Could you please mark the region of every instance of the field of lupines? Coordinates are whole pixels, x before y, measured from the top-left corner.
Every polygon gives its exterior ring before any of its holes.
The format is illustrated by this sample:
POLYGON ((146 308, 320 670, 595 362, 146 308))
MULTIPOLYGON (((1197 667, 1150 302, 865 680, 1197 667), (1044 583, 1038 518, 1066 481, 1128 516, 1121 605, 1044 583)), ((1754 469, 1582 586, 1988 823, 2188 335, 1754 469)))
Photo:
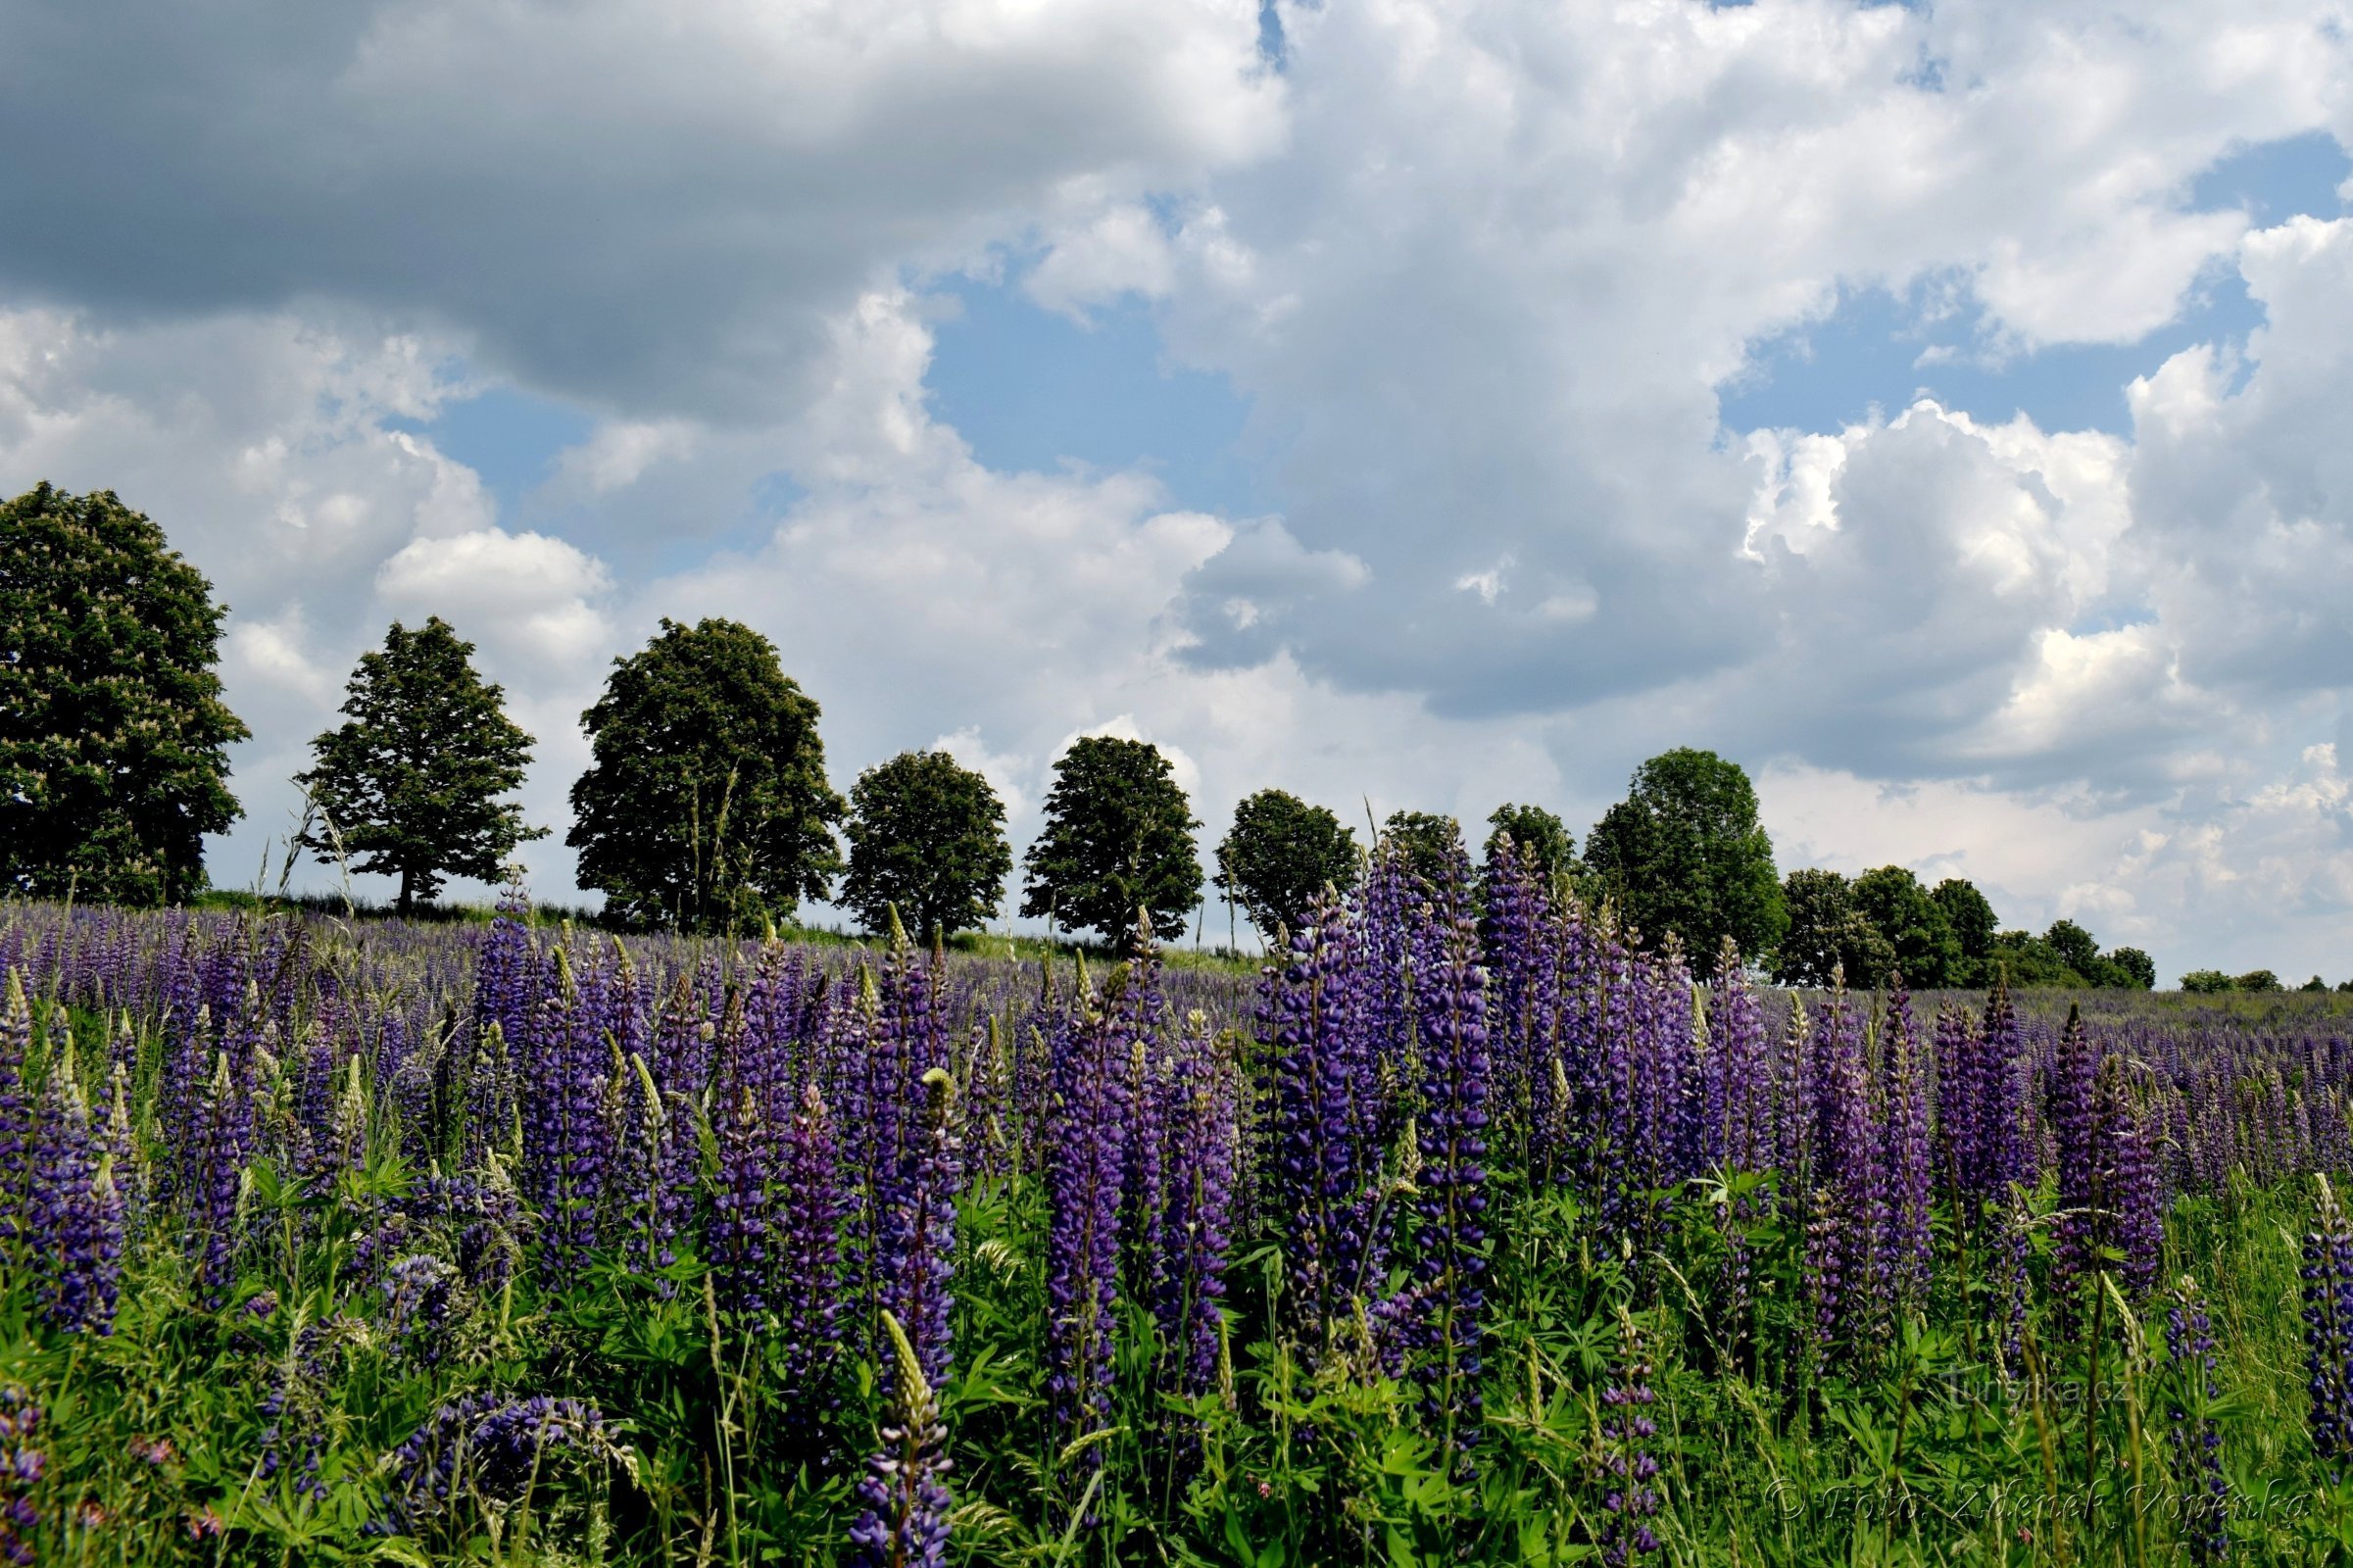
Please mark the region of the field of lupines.
POLYGON ((614 939, 533 924, 518 899, 489 928, 13 907, 0 911, 0 1560, 24 1562, 1340 1563, 2321 1562, 2353 1547, 2353 1229, 2327 1179, 2348 1167, 2353 1054, 2327 998, 2194 1007, 2162 998, 1786 996, 1633 944, 1500 862, 1477 879, 1460 854, 1437 887, 1385 858, 1257 980, 1156 961, 1041 966, 955 955, 614 939))

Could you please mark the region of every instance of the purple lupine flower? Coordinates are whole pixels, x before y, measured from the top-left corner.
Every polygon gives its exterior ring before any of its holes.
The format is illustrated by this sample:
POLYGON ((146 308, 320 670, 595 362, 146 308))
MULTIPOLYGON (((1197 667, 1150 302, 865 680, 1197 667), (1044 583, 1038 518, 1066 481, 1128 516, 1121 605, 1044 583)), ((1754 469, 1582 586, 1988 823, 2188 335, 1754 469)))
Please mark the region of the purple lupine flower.
MULTIPOLYGON (((1047 1162, 1049 1228, 1047 1240, 1048 1390, 1057 1430, 1065 1444, 1109 1425, 1119 1263, 1126 1133, 1133 1111, 1129 1074, 1130 1045, 1118 1014, 1081 997, 1080 1013, 1056 1033, 1052 1070, 1055 1095, 1047 1162)), ((1101 1443, 1085 1448, 1081 1464, 1091 1472, 1103 1462, 1101 1443)))
POLYGON ((1933 1182, 1926 1074, 1920 1044, 1911 1019, 1910 998, 1899 976, 1892 978, 1883 1026, 1882 1051, 1888 1210, 1887 1253, 1898 1302, 1908 1306, 1924 1302, 1931 1282, 1934 1247, 1932 1228, 1933 1182))
POLYGON ((1522 1162, 1540 1177, 1550 1177, 1561 1154, 1554 1139, 1566 1108, 1555 1103, 1559 1080, 1559 949, 1551 939, 1553 918, 1543 883, 1522 863, 1517 848, 1506 835, 1494 846, 1485 868, 1481 935, 1491 985, 1489 1018, 1499 1125, 1505 1129, 1522 1162))
POLYGON ((193 1113, 194 1123, 185 1165, 191 1176, 185 1187, 191 1234, 204 1248, 198 1276, 207 1299, 216 1309, 224 1299, 234 1275, 237 1247, 238 1200, 243 1174, 256 1143, 252 1095, 246 1079, 233 1068, 230 1054, 223 1050, 216 1058, 213 1074, 198 1097, 193 1113))
POLYGON ((2216 1345, 2204 1302, 2194 1279, 2184 1275, 2169 1293, 2164 1332, 2168 1352, 2166 1396, 2169 1436, 2183 1534, 2193 1562, 2201 1566, 2222 1560, 2229 1551, 2230 1491, 2221 1458, 2222 1438, 2210 1408, 2220 1394, 2214 1380, 2216 1345))
POLYGON ((444 1524, 456 1502, 470 1495, 495 1506, 515 1502, 543 1474, 548 1455, 559 1450, 596 1449, 603 1442, 603 1419, 596 1407, 577 1400, 545 1396, 513 1397, 482 1391, 445 1403, 387 1457, 391 1478, 382 1529, 417 1535, 444 1524))
POLYGON ((1157 1386, 1180 1396, 1197 1396, 1212 1387, 1217 1362, 1237 1155, 1239 1092, 1206 1036, 1206 1020, 1194 1012, 1152 1088, 1162 1103, 1155 1119, 1162 1139, 1167 1200, 1159 1212, 1152 1304, 1163 1352, 1157 1386))
POLYGON ((1747 984, 1739 949, 1728 936, 1720 950, 1708 1014, 1708 1046, 1702 1094, 1704 1130, 1700 1155, 1705 1164, 1740 1173, 1765 1176, 1780 1162, 1780 1107, 1772 1047, 1758 1000, 1747 984))
POLYGON ((1261 985, 1258 1023, 1261 1043, 1275 1055, 1272 1147, 1265 1161, 1275 1185, 1270 1200, 1286 1234, 1284 1306, 1301 1337, 1310 1347, 1321 1345, 1334 1325, 1348 1318, 1357 1296, 1376 1281, 1370 1220, 1371 1194, 1380 1173, 1375 1146, 1365 1137, 1367 1102, 1375 1095, 1361 1045, 1367 1022, 1354 1014, 1372 993, 1361 984, 1356 923, 1338 905, 1320 900, 1303 928, 1292 936, 1287 963, 1268 967, 1261 985))
POLYGON ((1466 1456, 1481 1438, 1482 1313, 1487 1256, 1485 1221, 1488 1105, 1491 1089, 1479 947, 1469 905, 1467 858, 1456 838, 1432 895, 1429 959, 1413 980, 1422 1078, 1417 1139, 1419 1153, 1415 1272, 1421 1286, 1415 1375, 1423 1387, 1424 1415, 1441 1429, 1443 1449, 1466 1456))
POLYGON ((2047 1094, 2055 1149, 2060 1211, 2050 1280, 2063 1313, 2072 1311, 2071 1300, 2080 1282, 2088 1274, 2094 1262, 2098 1241, 2100 1209, 2105 1195, 2099 1169, 2103 1153, 2096 1098, 2099 1055, 2076 1006, 2071 1004, 2066 1025, 2052 1059, 2047 1094))
POLYGON ((1105 1006, 1115 1014, 1114 1031, 1125 1047, 1125 1059, 1114 1066, 1123 1073, 1127 1123, 1121 1134, 1120 1281, 1130 1300, 1150 1301, 1158 1255, 1159 1227, 1166 1200, 1163 1099, 1153 1092, 1153 1079, 1163 1066, 1160 1039, 1165 1001, 1161 990, 1159 957, 1149 923, 1130 935, 1130 956, 1106 984, 1105 1006))
POLYGON ((123 1208, 110 1172, 103 1167, 93 1136, 87 1103, 74 1074, 72 1051, 58 1052, 45 1086, 33 1142, 27 1233, 43 1317, 54 1327, 67 1332, 93 1331, 102 1336, 111 1334, 117 1303, 123 1243, 123 1208))
POLYGON ((30 1494, 45 1474, 47 1454, 33 1444, 42 1421, 42 1411, 23 1387, 0 1388, 0 1563, 28 1566, 37 1560, 35 1537, 41 1519, 30 1494))
POLYGON ((2326 1175, 2317 1176, 2319 1194, 2316 1223, 2304 1240, 2302 1256, 2303 1317, 2307 1349, 2307 1384, 2310 1433, 2316 1454, 2330 1464, 2332 1475, 2346 1454, 2353 1451, 2353 1229, 2326 1175))
POLYGON ((841 1226, 846 1207, 832 1115, 816 1083, 804 1085, 800 1106, 787 1129, 784 1148, 784 1189, 778 1277, 779 1309, 784 1331, 784 1382, 807 1399, 818 1395, 830 1377, 841 1346, 842 1270, 841 1226))
POLYGON ((380 1288, 385 1298, 385 1329, 396 1354, 417 1365, 429 1366, 438 1363, 445 1348, 443 1332, 450 1314, 452 1289, 459 1271, 438 1256, 421 1252, 398 1259, 386 1271, 380 1288))
POLYGON ((2097 1119, 2101 1141, 2098 1180, 2100 1242, 2120 1254, 2120 1277, 2129 1296, 2137 1302, 2155 1286, 2162 1260, 2164 1193, 2157 1156, 2127 1079, 2125 1059, 2112 1055, 2105 1064, 2098 1086, 2097 1119))
POLYGON ((924 1372, 920 1355, 893 1313, 885 1309, 881 1316, 897 1374, 893 1413, 881 1429, 882 1446, 870 1458, 855 1493, 863 1509, 849 1531, 853 1561, 862 1568, 945 1568, 952 1499, 944 1479, 953 1467, 946 1453, 946 1433, 933 1382, 924 1372))
POLYGON ((27 1192, 33 1105, 25 1081, 25 1068, 33 1027, 23 975, 13 965, 6 973, 4 1000, 0 1000, 0 1261, 19 1250, 26 1218, 21 1211, 27 1192))
POLYGON ((1837 1220, 1837 1289, 1819 1299, 1836 1302, 1827 1317, 1817 1315, 1817 1332, 1823 1347, 1855 1353, 1887 1327, 1892 1277, 1887 1266, 1888 1192, 1885 1140, 1872 1107, 1862 1017, 1839 985, 1836 985, 1816 1031, 1810 1071, 1813 1176, 1817 1188, 1831 1192, 1837 1220))
POLYGON ((755 1324, 769 1306, 774 1262, 770 1232, 772 1142, 754 1088, 730 1081, 723 1063, 717 1093, 722 1096, 713 1115, 718 1160, 705 1243, 719 1305, 739 1323, 755 1324))
POLYGON ((601 1242, 600 1213, 612 1165, 608 1102, 612 1091, 612 1050, 599 1027, 611 977, 604 970, 591 970, 584 986, 574 974, 564 948, 553 951, 521 1062, 524 1192, 538 1211, 541 1225, 540 1271, 552 1283, 562 1282, 586 1263, 601 1242))
POLYGON ((1607 1413, 1601 1427, 1601 1526, 1596 1544, 1601 1547, 1601 1561, 1615 1568, 1657 1550, 1660 1545, 1650 1522, 1661 1502, 1655 1485, 1659 1465, 1649 1446, 1656 1435, 1655 1422, 1648 1412, 1657 1397, 1650 1381, 1652 1371, 1640 1333, 1629 1316, 1621 1312, 1621 1344, 1616 1379, 1604 1389, 1601 1398, 1607 1413))

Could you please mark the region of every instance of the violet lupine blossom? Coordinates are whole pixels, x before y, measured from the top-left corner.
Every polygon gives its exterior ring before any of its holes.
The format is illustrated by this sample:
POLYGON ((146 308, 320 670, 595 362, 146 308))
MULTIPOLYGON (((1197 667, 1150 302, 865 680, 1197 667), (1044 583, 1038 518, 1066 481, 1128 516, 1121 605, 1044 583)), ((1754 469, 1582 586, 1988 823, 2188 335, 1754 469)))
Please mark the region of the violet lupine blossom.
POLYGON ((778 1304, 784 1332, 784 1381, 806 1400, 818 1395, 829 1378, 841 1346, 842 1276, 841 1226, 846 1209, 833 1118, 818 1086, 813 1081, 803 1087, 800 1105, 786 1131, 783 1155, 784 1208, 779 1237, 778 1304))
POLYGON ((923 1371, 920 1355, 894 1315, 885 1309, 882 1321, 898 1375, 892 1414, 881 1430, 882 1446, 870 1458, 854 1494, 863 1509, 849 1531, 853 1561, 861 1568, 944 1568, 950 1534, 951 1495, 943 1480, 952 1468, 934 1382, 923 1371))
POLYGON ((1207 1392, 1215 1377, 1236 1169, 1238 1094, 1205 1036, 1206 1022, 1196 1012, 1166 1059, 1166 1069, 1152 1086, 1162 1102, 1155 1120, 1164 1143, 1163 1172, 1168 1200, 1159 1212, 1152 1304, 1163 1353, 1158 1387, 1184 1397, 1207 1392))
POLYGON ((628 1200, 629 1213, 623 1245, 625 1263, 632 1272, 656 1275, 656 1293, 666 1298, 676 1294, 676 1282, 662 1275, 676 1262, 675 1241, 691 1215, 699 1177, 699 1150, 690 1102, 675 1093, 663 1095, 642 1054, 629 1057, 630 1081, 636 1091, 628 1106, 626 1149, 629 1161, 628 1200))
POLYGON ((1505 1129, 1521 1160, 1538 1176, 1549 1176, 1559 1153, 1556 1135, 1566 1108, 1558 1104, 1558 947, 1549 938, 1553 922, 1548 900, 1539 879, 1522 863, 1518 849, 1506 835, 1495 843, 1485 866, 1481 938, 1491 978, 1489 1012, 1492 1057, 1495 1064, 1497 1123, 1505 1129))
POLYGON ((1910 1307, 1926 1300, 1935 1258, 1932 1220, 1933 1180, 1926 1072, 1922 1050, 1911 1018, 1910 998, 1898 975, 1891 982, 1882 1032, 1882 1054, 1888 1215, 1885 1246, 1898 1302, 1910 1307))
POLYGON ((1648 1412, 1656 1397, 1649 1364, 1639 1330, 1623 1315, 1617 1377, 1602 1393, 1602 1404, 1608 1412, 1601 1427, 1602 1472, 1601 1527, 1598 1538, 1602 1562, 1617 1568, 1659 1549, 1652 1523, 1661 1502, 1655 1485, 1659 1465, 1649 1446, 1656 1435, 1655 1422, 1648 1412))
POLYGON ((480 1391, 446 1403, 387 1456, 391 1478, 382 1529, 415 1534, 443 1523, 458 1500, 471 1496, 494 1505, 515 1502, 545 1471, 548 1454, 564 1449, 593 1449, 602 1440, 604 1419, 596 1407, 577 1400, 545 1396, 513 1397, 480 1391))
POLYGON ((1485 1024, 1485 980, 1469 903, 1467 859, 1458 840, 1450 846, 1444 873, 1432 891, 1432 961, 1413 977, 1422 1078, 1417 1137, 1419 1155, 1415 1271, 1420 1286, 1415 1377, 1423 1385, 1425 1416, 1441 1427, 1444 1446, 1462 1455, 1477 1446, 1481 1432, 1482 1311, 1485 1304, 1487 1141, 1490 1064, 1485 1024))
POLYGON ((24 1076, 33 1027, 23 975, 13 966, 7 971, 5 1000, 0 1002, 0 1262, 18 1249, 25 1218, 20 1210, 28 1188, 27 1177, 31 1142, 32 1106, 24 1076))
POLYGON ((2103 1246, 2112 1247, 2120 1257, 2119 1273, 2126 1292, 2135 1301, 2146 1296, 2156 1283, 2162 1260, 2164 1193, 2156 1154, 2128 1082, 2124 1059, 2111 1055, 2101 1075, 2097 1092, 2097 1121, 2101 1142, 2099 1157, 2099 1239, 2103 1246))
POLYGON ((1774 1170, 1780 1159, 1780 1106, 1773 1049, 1757 998, 1746 982, 1739 948, 1728 935, 1720 949, 1707 1017, 1708 1046, 1702 1084, 1703 1134, 1700 1154, 1703 1164, 1731 1172, 1764 1176, 1774 1170))
POLYGON ((58 1052, 45 1086, 33 1141, 28 1238, 43 1317, 58 1330, 111 1335, 117 1305, 123 1235, 123 1209, 110 1172, 99 1158, 86 1101, 74 1076, 71 1050, 58 1052))
POLYGON ((1303 1342, 1321 1346, 1334 1325, 1346 1320, 1378 1268, 1370 1214, 1379 1169, 1377 1147, 1367 1135, 1367 1106, 1376 1096, 1368 1054, 1361 1051, 1365 992, 1358 987, 1357 923, 1329 899, 1318 902, 1303 928, 1292 936, 1286 963, 1265 972, 1258 1014, 1261 1040, 1274 1055, 1273 1146, 1267 1159, 1275 1190, 1270 1200, 1287 1238, 1284 1303, 1303 1342))
POLYGON ((0 1563, 28 1566, 37 1560, 35 1540, 40 1516, 29 1494, 46 1473, 46 1453, 33 1444, 42 1420, 42 1410, 22 1387, 0 1388, 0 1563))
MULTIPOLYGON (((1049 1227, 1047 1239, 1048 1394, 1063 1443, 1109 1426, 1118 1285, 1126 1134, 1132 1114, 1129 1078, 1130 1045, 1116 1011, 1105 1011, 1081 999, 1081 1014, 1056 1033, 1053 1065, 1054 1107, 1047 1164, 1049 1227)), ((1088 1471, 1101 1467, 1103 1446, 1091 1443, 1079 1461, 1088 1471)))
POLYGON ((444 1347, 441 1330, 447 1325, 457 1269, 439 1257, 420 1253, 397 1259, 386 1271, 381 1287, 385 1299, 385 1320, 388 1337, 399 1355, 417 1365, 432 1365, 439 1360, 444 1347))
POLYGON ((2315 1228, 2307 1234, 2302 1249, 2303 1315, 2307 1352, 2307 1390, 2309 1397, 2309 1429, 2316 1453, 2335 1471, 2353 1447, 2353 1228, 2326 1175, 2317 1178, 2319 1194, 2315 1228))
POLYGON ((2100 1177, 2103 1150, 2096 1098, 2099 1056, 2076 1005, 2070 1005, 2068 1020, 2052 1059, 2047 1094, 2056 1159, 2060 1209, 2051 1271, 2051 1285, 2064 1312, 2068 1312, 2077 1288, 2093 1267, 2098 1244, 2102 1203, 2106 1197, 2100 1177))
POLYGON ((1835 988, 1815 1034, 1811 1072, 1813 1179, 1818 1189, 1829 1193, 1836 1217, 1837 1291, 1819 1298, 1836 1304, 1816 1319, 1821 1346, 1853 1352, 1886 1328, 1891 1282, 1886 1245, 1889 1212, 1886 1142, 1873 1112, 1861 1014, 1841 988, 1835 988))
POLYGON ((540 1216, 540 1272, 551 1282, 562 1282, 586 1263, 601 1241, 600 1211, 612 1168, 607 1102, 612 1081, 612 1048, 603 1035, 599 1013, 609 986, 604 972, 591 970, 583 985, 561 946, 552 953, 520 1062, 523 1190, 540 1216))
POLYGON ((739 1323, 757 1323, 769 1305, 773 1268, 770 1206, 772 1142, 754 1088, 731 1081, 722 1065, 712 1117, 719 1158, 704 1244, 720 1307, 739 1323))
POLYGON ((2169 1294, 2164 1332, 2168 1354, 2166 1394, 2169 1441, 2184 1537, 2193 1562, 2201 1567, 2226 1557, 2229 1547, 2230 1491, 2221 1458, 2222 1439, 2210 1409, 2220 1393, 2214 1381, 2216 1344, 2204 1302, 2194 1279, 2184 1275, 2169 1294))
POLYGON ((257 1142, 251 1086, 233 1067, 229 1053, 218 1054, 213 1073, 194 1102, 192 1131, 184 1167, 190 1174, 184 1191, 191 1235, 204 1249, 198 1276, 206 1298, 216 1308, 221 1303, 233 1279, 237 1248, 238 1200, 243 1174, 257 1142))

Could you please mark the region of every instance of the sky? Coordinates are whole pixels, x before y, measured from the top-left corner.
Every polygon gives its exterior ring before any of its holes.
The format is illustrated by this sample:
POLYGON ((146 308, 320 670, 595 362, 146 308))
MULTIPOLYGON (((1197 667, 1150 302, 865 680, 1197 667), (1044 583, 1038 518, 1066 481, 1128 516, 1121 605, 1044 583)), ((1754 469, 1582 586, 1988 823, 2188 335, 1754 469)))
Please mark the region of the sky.
POLYGON ((394 619, 453 621, 538 745, 522 803, 554 834, 520 852, 536 895, 576 900, 566 791, 587 758, 578 720, 611 664, 669 618, 749 621, 818 703, 835 785, 905 748, 942 746, 989 776, 1026 843, 1060 750, 1090 732, 1149 738, 1171 756, 1212 844, 1241 795, 1276 785, 1360 819, 1407 807, 1482 820, 1502 801, 1544 803, 1582 835, 1648 755, 1698 745, 1748 768, 1781 863, 1971 877, 2018 928, 2065 917, 2184 968, 2353 976, 2353 18, 2345 0, 1703 5, 1695 0, 255 0, 221 8, 153 0, 0 1, 0 487, 110 488, 156 518, 228 604, 221 674, 253 736, 232 758, 245 819, 208 847, 217 884, 249 885, 292 826, 298 772, 358 657, 394 619))

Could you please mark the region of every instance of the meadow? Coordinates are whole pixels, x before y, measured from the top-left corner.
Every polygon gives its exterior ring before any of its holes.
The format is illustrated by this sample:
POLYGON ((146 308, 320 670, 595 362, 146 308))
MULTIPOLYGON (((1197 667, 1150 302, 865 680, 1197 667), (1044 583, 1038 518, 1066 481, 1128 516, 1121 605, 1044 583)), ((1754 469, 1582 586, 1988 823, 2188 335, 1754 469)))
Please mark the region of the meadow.
POLYGON ((1725 958, 1652 950, 1514 869, 1508 849, 1479 877, 1459 851, 1432 883, 1386 858, 1255 975, 1209 963, 1004 958, 911 948, 616 937, 536 919, 517 896, 487 925, 13 906, 0 910, 0 1560, 64 1564, 393 1562, 1034 1564, 2332 1562, 2353 1549, 2353 1233, 2329 1182, 2349 1169, 2347 998, 1780 993, 1725 958))

